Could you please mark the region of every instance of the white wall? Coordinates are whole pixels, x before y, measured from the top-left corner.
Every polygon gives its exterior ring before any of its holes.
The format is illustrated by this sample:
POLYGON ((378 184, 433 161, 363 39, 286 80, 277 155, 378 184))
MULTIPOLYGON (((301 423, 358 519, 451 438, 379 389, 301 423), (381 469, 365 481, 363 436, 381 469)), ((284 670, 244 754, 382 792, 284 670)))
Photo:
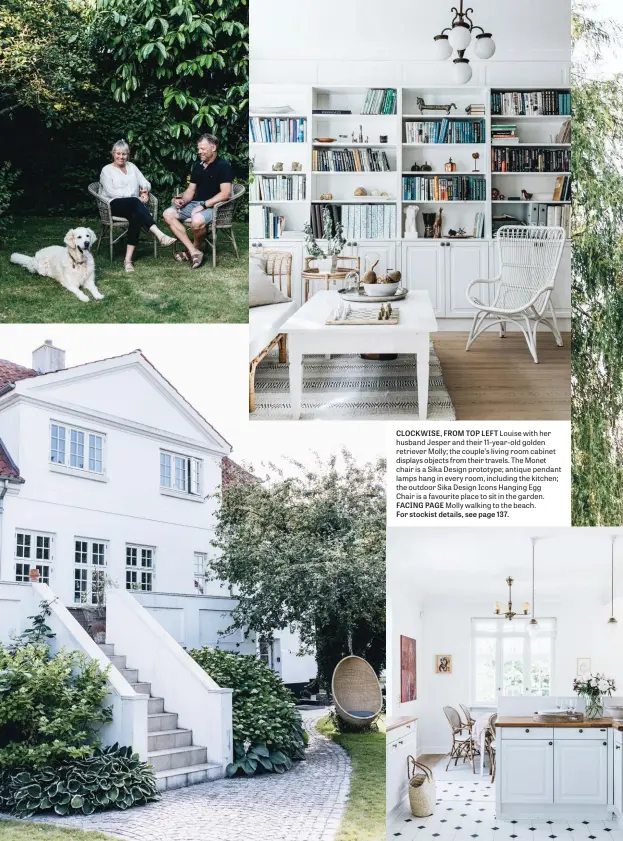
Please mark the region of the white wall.
MULTIPOLYGON (((352 84, 375 85, 450 84, 451 62, 433 62, 433 37, 452 22, 451 3, 432 4, 424 0, 386 0, 381 4, 372 0, 299 0, 294 6, 286 0, 250 0, 250 78, 252 84, 352 84)), ((492 33, 497 46, 496 55, 486 63, 473 59, 474 84, 563 84, 567 84, 570 55, 571 0, 522 0, 521 4, 501 3, 497 0, 480 0, 474 4, 473 21, 492 33)))
POLYGON ((279 640, 281 661, 280 675, 283 682, 287 684, 308 683, 317 676, 317 665, 314 655, 306 653, 300 654, 301 643, 298 635, 286 628, 274 632, 275 641, 279 640))
MULTIPOLYGON (((418 753, 444 753, 450 748, 450 730, 442 710, 443 705, 471 704, 471 618, 492 615, 493 603, 473 597, 427 600, 423 607, 423 614, 419 631, 407 587, 396 596, 393 584, 390 593, 392 616, 391 648, 394 671, 391 680, 391 695, 396 698, 400 684, 398 652, 399 634, 410 628, 418 642, 418 701, 413 705, 394 706, 394 714, 415 713, 418 717, 418 753), (453 671, 451 675, 435 675, 433 658, 437 654, 451 654, 453 658, 453 671)), ((582 594, 580 585, 577 600, 563 602, 539 600, 537 614, 557 618, 552 696, 573 696, 572 683, 577 674, 577 657, 590 657, 592 672, 604 672, 615 679, 618 695, 623 691, 623 599, 615 601, 615 613, 620 621, 614 628, 606 624, 611 609, 595 596, 582 594)))
POLYGON ((387 603, 387 666, 386 699, 388 717, 419 715, 422 696, 422 679, 423 675, 422 658, 424 643, 424 624, 422 620, 422 605, 408 588, 402 589, 397 587, 388 592, 387 603), (416 677, 417 699, 411 702, 401 703, 400 670, 400 635, 416 639, 416 677))

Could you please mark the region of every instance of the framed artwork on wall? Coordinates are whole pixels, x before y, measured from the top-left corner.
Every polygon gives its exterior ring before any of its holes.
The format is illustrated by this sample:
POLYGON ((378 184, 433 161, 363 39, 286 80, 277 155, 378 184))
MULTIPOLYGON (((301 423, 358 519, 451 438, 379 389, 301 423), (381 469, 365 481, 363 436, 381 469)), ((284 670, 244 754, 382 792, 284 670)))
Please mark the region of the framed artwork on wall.
POLYGON ((591 673, 591 658, 577 658, 577 676, 581 678, 587 678, 591 673))
POLYGON ((416 640, 402 635, 400 636, 400 644, 401 703, 406 703, 417 699, 416 670, 416 640))
POLYGON ((435 674, 452 674, 452 655, 444 654, 440 655, 435 655, 435 674))

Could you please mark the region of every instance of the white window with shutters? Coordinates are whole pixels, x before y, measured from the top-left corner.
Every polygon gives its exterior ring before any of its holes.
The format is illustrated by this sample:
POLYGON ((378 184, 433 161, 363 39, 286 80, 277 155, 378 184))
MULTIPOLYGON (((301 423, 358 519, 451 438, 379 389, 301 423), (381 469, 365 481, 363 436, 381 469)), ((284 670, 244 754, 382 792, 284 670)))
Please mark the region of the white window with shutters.
POLYGON ((163 493, 192 499, 196 501, 203 501, 202 491, 203 477, 203 462, 196 458, 161 450, 160 455, 160 491, 163 493))

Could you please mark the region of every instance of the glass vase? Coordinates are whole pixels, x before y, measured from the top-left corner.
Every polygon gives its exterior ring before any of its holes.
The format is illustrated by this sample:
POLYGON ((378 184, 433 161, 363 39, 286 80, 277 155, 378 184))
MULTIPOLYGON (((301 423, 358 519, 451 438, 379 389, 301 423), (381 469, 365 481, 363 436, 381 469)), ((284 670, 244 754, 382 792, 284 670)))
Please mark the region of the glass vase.
POLYGON ((601 697, 593 698, 595 697, 586 697, 586 704, 585 717, 588 719, 598 719, 603 717, 604 705, 601 697))

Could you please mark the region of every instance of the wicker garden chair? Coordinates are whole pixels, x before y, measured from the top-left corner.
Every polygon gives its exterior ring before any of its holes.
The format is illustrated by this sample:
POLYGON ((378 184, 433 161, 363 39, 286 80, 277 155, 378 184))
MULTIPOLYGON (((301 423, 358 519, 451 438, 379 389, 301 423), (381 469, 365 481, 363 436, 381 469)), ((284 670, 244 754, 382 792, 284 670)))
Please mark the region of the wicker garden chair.
POLYGON ((468 760, 472 762, 473 770, 475 774, 475 746, 473 737, 470 729, 463 723, 457 710, 450 706, 444 706, 443 710, 450 725, 452 730, 452 737, 453 741, 446 770, 447 771, 453 758, 456 766, 459 758, 463 758, 463 761, 468 760))
POLYGON ((341 719, 355 728, 364 728, 369 726, 377 719, 381 712, 383 701, 381 688, 375 672, 371 665, 361 657, 351 655, 341 660, 336 667, 332 677, 332 692, 336 713, 341 719))
POLYGON ((469 284, 466 295, 468 301, 477 310, 466 347, 467 352, 477 337, 492 326, 499 325, 500 338, 505 336, 507 321, 515 323, 523 332, 534 362, 538 364, 537 347, 537 328, 541 322, 553 332, 558 347, 563 344, 551 298, 565 242, 566 232, 562 227, 539 227, 503 226, 498 232, 495 241, 499 259, 500 274, 492 279, 476 279, 469 284), (482 284, 490 285, 489 297, 490 303, 479 299, 477 287, 482 284))
MULTIPOLYGON (((207 225, 205 242, 212 250, 212 256, 213 266, 216 267, 217 231, 221 231, 227 240, 232 243, 236 258, 240 258, 233 228, 233 224, 238 202, 245 192, 245 186, 234 183, 232 187, 232 195, 230 199, 220 202, 212 207, 213 212, 212 221, 207 225)), ((174 247, 174 256, 181 251, 185 251, 184 246, 178 241, 174 247)), ((185 221, 186 228, 190 228, 191 219, 185 221)))
MULTIPOLYGON (((109 239, 110 262, 113 261, 113 246, 126 235, 129 224, 125 218, 112 216, 110 201, 103 198, 100 194, 101 186, 99 182, 94 182, 88 186, 88 191, 96 199, 100 220, 101 230, 96 251, 97 253, 105 236, 109 239), (115 238, 115 230, 120 231, 115 238)), ((158 207, 158 199, 150 193, 148 202, 151 213, 155 221, 157 221, 158 207)), ((158 241, 154 239, 154 257, 157 258, 158 241)))

